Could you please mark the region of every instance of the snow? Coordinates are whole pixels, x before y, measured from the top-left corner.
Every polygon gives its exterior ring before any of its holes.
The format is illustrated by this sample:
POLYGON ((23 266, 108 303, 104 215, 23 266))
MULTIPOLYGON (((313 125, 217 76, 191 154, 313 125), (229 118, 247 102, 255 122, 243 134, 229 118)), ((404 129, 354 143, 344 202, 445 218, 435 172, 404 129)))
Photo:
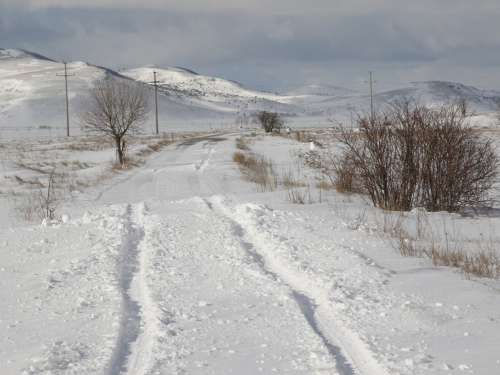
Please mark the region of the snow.
MULTIPOLYGON (((313 205, 288 204, 285 191, 260 192, 255 185, 245 180, 233 160, 236 137, 247 136, 253 151, 273 159, 278 170, 293 169, 314 181, 315 172, 297 162, 304 157, 329 151, 330 130, 321 128, 314 134, 325 150, 306 136, 303 144, 296 140, 301 125, 314 126, 326 120, 320 117, 296 117, 288 138, 221 129, 210 119, 170 121, 171 129, 191 131, 174 143, 148 155, 141 166, 102 178, 115 150, 105 142, 82 137, 64 138, 58 128, 38 128, 35 119, 45 112, 51 127, 58 109, 50 106, 51 84, 39 77, 42 73, 54 81, 62 65, 19 53, 16 62, 1 66, 3 96, 8 98, 3 117, 15 122, 26 116, 24 126, 2 126, 0 140, 0 340, 0 374, 270 374, 274 373, 359 375, 404 374, 499 374, 500 281, 472 277, 467 279, 451 268, 434 266, 424 259, 397 255, 383 226, 399 220, 398 213, 383 212, 367 205, 362 200, 329 191, 313 205), (47 171, 55 168, 70 179, 88 182, 88 188, 72 192, 57 210, 56 218, 24 223, 13 215, 13 198, 48 182, 47 171), (33 112, 33 97, 44 97, 38 110, 33 112), (36 61, 36 71, 23 69, 36 61), (206 133, 195 134, 202 127, 206 133)), ((410 238, 426 224, 433 241, 458 240, 466 246, 480 244, 498 249, 499 210, 467 217, 446 213, 430 213, 418 208, 407 214, 403 225, 410 238)), ((234 83, 217 82, 181 68, 149 67, 136 71, 145 82, 152 69, 160 71, 159 79, 176 79, 179 85, 207 87, 207 94, 223 86, 224 94, 243 96, 246 89, 234 83)), ((313 103, 360 103, 360 93, 341 93, 330 97, 325 95, 290 97, 285 100, 313 103)), ((106 72, 84 63, 68 64, 82 88, 106 72)), ((419 86, 433 95, 448 89, 473 90, 464 87, 424 83, 419 86)), ((141 149, 139 137, 130 144, 131 151, 141 149)), ((222 99, 214 108, 228 107, 222 99)))
POLYGON ((289 96, 308 95, 332 95, 347 94, 354 93, 355 91, 335 86, 328 85, 322 84, 311 85, 305 86, 297 90, 292 91, 285 94, 289 96))
MULTIPOLYGON (((258 193, 252 184, 243 180, 232 160, 237 133, 223 133, 186 139, 151 155, 143 166, 116 176, 105 184, 89 189, 61 207, 57 219, 30 224, 8 219, 6 211, 2 211, 0 285, 0 367, 5 374, 247 374, 285 372, 297 374, 497 374, 500 370, 498 350, 500 299, 496 291, 472 280, 464 280, 451 269, 423 264, 421 258, 400 258, 368 220, 354 227, 351 220, 362 209, 377 214, 358 203, 343 203, 335 195, 327 202, 304 206, 286 204, 283 192, 258 193)), ((254 141, 255 150, 273 156, 279 165, 284 165, 292 150, 306 152, 310 145, 279 137, 261 136, 254 141)), ((496 228, 498 219, 469 219, 437 212, 434 221, 451 220, 459 231, 488 233, 487 228, 496 228)), ((412 212, 414 219, 426 212, 412 212)), ((32 139, 32 147, 42 140, 32 139)))

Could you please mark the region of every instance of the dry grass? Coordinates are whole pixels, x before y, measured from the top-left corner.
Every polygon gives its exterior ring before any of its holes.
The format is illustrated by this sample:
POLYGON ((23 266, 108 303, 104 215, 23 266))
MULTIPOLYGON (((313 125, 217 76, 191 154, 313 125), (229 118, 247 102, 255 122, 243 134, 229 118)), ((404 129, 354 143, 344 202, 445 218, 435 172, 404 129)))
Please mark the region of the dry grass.
MULTIPOLYGON (((50 171, 47 171, 43 169, 40 165, 40 163, 33 163, 19 162, 21 161, 13 163, 18 167, 24 169, 34 171, 43 174, 50 174, 50 171)), ((55 163, 54 162, 50 162, 50 164, 55 165, 55 163)))
POLYGON ((283 187, 288 188, 306 187, 307 185, 303 180, 305 176, 301 176, 300 169, 299 167, 295 168, 290 167, 287 169, 283 169, 280 178, 279 182, 283 187))
POLYGON ((261 191, 273 191, 277 189, 278 185, 278 177, 274 163, 269 159, 260 154, 251 153, 247 155, 240 152, 233 153, 233 159, 240 167, 244 175, 246 180, 256 183, 260 186, 261 191))
POLYGON ((43 216, 40 211, 41 203, 46 202, 45 206, 50 206, 45 212, 52 216, 56 215, 56 210, 59 204, 55 204, 56 197, 58 202, 71 198, 72 192, 82 192, 91 187, 100 186, 104 184, 117 173, 137 167, 145 163, 144 155, 158 151, 163 147, 179 140, 203 134, 201 131, 193 133, 150 135, 140 135, 127 138, 130 153, 126 155, 126 165, 122 166, 113 162, 92 163, 75 160, 68 160, 68 156, 77 152, 114 149, 114 145, 102 137, 73 137, 69 140, 65 137, 46 139, 42 138, 4 141, 0 140, 0 157, 5 168, 5 164, 15 165, 19 169, 35 172, 35 176, 30 178, 22 178, 18 175, 4 175, 5 179, 13 178, 20 184, 19 188, 2 191, 13 202, 10 214, 23 220, 39 220, 43 216), (82 177, 81 171, 95 166, 102 166, 101 171, 97 175, 94 171, 89 177, 82 177))
POLYGON ((238 164, 242 166, 245 166, 245 160, 246 158, 244 154, 240 152, 235 152, 233 155, 233 161, 238 164))
POLYGON ((241 137, 237 137, 239 138, 236 138, 236 148, 240 150, 244 150, 245 151, 250 150, 250 148, 248 145, 248 140, 241 137))
POLYGON ((242 151, 238 151, 233 154, 233 161, 239 165, 243 173, 246 180, 259 184, 262 191, 273 191, 281 187, 286 193, 286 200, 291 203, 298 204, 309 204, 321 202, 325 200, 324 192, 333 188, 320 173, 317 177, 310 177, 311 173, 310 169, 303 172, 301 169, 301 155, 291 154, 291 158, 294 162, 287 168, 283 168, 282 173, 277 173, 276 167, 274 162, 260 154, 252 152, 242 152, 251 150, 251 142, 259 141, 257 134, 253 133, 250 137, 240 137, 236 139, 236 148, 242 151))
POLYGON ((368 216, 366 209, 360 211, 357 215, 348 216, 345 201, 341 204, 333 205, 331 209, 342 218, 347 228, 354 230, 364 229, 379 236, 386 238, 386 242, 399 256, 424 258, 428 264, 437 267, 449 267, 454 268, 466 279, 473 279, 482 282, 474 278, 488 278, 496 280, 500 279, 500 239, 495 233, 495 227, 491 225, 489 238, 484 238, 483 233, 476 238, 468 238, 463 233, 463 229, 457 225, 469 225, 462 222, 449 224, 450 219, 443 216, 440 221, 426 213, 418 212, 416 217, 406 212, 392 212, 373 209, 368 216))
POLYGON ((432 266, 444 266, 456 268, 466 278, 479 277, 495 279, 500 279, 500 248, 499 244, 495 239, 470 241, 456 233, 451 234, 444 232, 444 239, 428 235, 419 244, 421 253, 425 255, 432 266))
POLYGON ((408 215, 399 212, 386 227, 386 232, 394 239, 391 243, 396 252, 402 256, 422 257, 426 258, 429 264, 438 267, 449 267, 456 268, 467 280, 474 277, 500 279, 500 242, 492 233, 489 239, 482 238, 470 239, 460 234, 460 228, 447 228, 444 217, 440 226, 437 222, 430 223, 425 213, 417 218, 416 228, 413 229, 414 235, 409 234, 410 230, 403 228, 408 215))
POLYGON ((334 184, 323 178, 318 182, 316 183, 315 187, 320 190, 326 190, 324 191, 332 190, 336 190, 336 188, 334 184))
POLYGON ((283 169, 279 181, 280 186, 284 188, 286 192, 286 199, 289 203, 298 204, 311 204, 321 202, 322 194, 314 194, 314 189, 309 182, 309 180, 306 175, 301 172, 300 164, 296 164, 294 168, 290 167, 287 169, 283 169))

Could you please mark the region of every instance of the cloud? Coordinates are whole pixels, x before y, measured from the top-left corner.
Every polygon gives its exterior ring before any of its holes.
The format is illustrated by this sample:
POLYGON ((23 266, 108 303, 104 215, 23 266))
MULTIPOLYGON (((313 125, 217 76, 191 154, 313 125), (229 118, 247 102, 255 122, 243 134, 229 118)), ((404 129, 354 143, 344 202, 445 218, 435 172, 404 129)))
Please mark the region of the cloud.
POLYGON ((483 68, 493 69, 500 62, 500 25, 497 21, 497 10, 487 11, 494 2, 490 1, 469 2, 460 0, 422 1, 410 3, 392 0, 343 2, 318 0, 310 2, 287 0, 241 2, 217 0, 196 1, 110 1, 106 0, 85 2, 48 0, 5 0, 0 7, 0 30, 2 47, 27 49, 57 60, 81 60, 115 69, 136 67, 150 63, 185 67, 204 73, 243 81, 248 84, 296 85, 320 81, 332 73, 344 72, 344 79, 336 81, 354 81, 366 71, 380 69, 393 70, 394 81, 402 78, 396 72, 405 71, 409 74, 423 67, 437 76, 439 72, 461 71, 474 77, 483 68))
MULTIPOLYGON (((480 13, 499 14, 500 10, 496 0, 477 0, 473 2, 469 0, 422 0, 411 2, 396 0, 311 0, 307 1, 301 0, 255 0, 251 1, 217 0, 187 0, 183 1, 173 0, 119 0, 87 0, 83 2, 79 0, 21 0, 25 7, 31 10, 47 9, 51 7, 96 9, 100 8, 117 9, 146 9, 159 11, 178 12, 214 13, 249 14, 255 15, 260 14, 287 16, 299 16, 333 14, 341 15, 352 14, 394 13, 403 12, 446 15, 451 14, 470 14, 480 13)), ((19 3, 19 0, 3 0, 9 4, 19 3)))

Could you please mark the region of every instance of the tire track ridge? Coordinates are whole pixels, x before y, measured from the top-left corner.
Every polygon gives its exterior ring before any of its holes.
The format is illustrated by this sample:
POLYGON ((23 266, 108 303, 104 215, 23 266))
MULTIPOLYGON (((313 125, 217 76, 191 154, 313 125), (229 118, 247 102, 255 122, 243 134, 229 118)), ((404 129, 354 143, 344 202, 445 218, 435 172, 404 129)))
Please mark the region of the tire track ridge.
POLYGON ((321 338, 329 343, 328 347, 336 357, 336 359, 345 363, 338 363, 337 370, 344 375, 387 375, 388 371, 373 357, 371 352, 362 341, 346 328, 336 323, 332 316, 326 311, 328 307, 334 309, 326 293, 313 287, 307 276, 281 262, 271 249, 266 249, 273 243, 265 229, 261 231, 255 226, 242 219, 233 206, 229 208, 223 197, 218 196, 209 200, 210 206, 235 223, 241 230, 241 238, 245 237, 249 240, 253 250, 262 263, 263 268, 268 272, 281 279, 291 288, 304 315, 313 329, 321 338))

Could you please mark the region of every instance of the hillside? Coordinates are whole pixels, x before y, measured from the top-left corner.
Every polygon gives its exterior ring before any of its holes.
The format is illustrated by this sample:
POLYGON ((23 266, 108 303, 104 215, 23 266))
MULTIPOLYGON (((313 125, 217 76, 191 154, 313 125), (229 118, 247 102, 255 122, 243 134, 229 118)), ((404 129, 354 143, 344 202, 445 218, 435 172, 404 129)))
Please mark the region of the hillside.
POLYGON ((327 95, 325 96, 342 95, 356 93, 356 91, 351 90, 340 87, 322 84, 311 85, 305 86, 299 89, 283 94, 289 96, 310 95, 327 95))
POLYGON ((273 106, 278 112, 295 112, 299 110, 288 104, 288 99, 280 95, 263 92, 248 88, 236 82, 217 78, 200 75, 187 69, 149 65, 140 68, 122 71, 123 75, 144 83, 152 84, 155 70, 157 74, 157 84, 160 95, 197 107, 215 110, 228 114, 236 115, 240 112, 252 112, 273 106))
MULTIPOLYGON (((81 98, 96 80, 107 78, 114 79, 132 79, 150 86, 151 102, 153 98, 153 72, 157 72, 159 118, 161 132, 184 128, 186 121, 212 127, 235 122, 235 118, 243 115, 250 116, 260 110, 267 109, 294 118, 293 122, 304 125, 322 122, 326 124, 326 119, 331 118, 340 122, 348 121, 351 108, 370 107, 369 94, 324 84, 306 86, 283 95, 273 94, 252 89, 233 81, 198 74, 188 69, 153 65, 117 72, 107 68, 95 66, 84 62, 67 63, 71 129, 72 134, 79 132, 76 120, 81 98)), ((65 112, 64 64, 38 54, 14 49, 0 49, 0 129, 4 134, 13 129, 34 129, 42 127, 63 135, 66 123, 65 112)), ((496 123, 495 116, 498 112, 500 92, 479 90, 459 83, 436 81, 411 83, 385 92, 374 92, 374 104, 378 106, 410 94, 428 103, 450 98, 463 97, 470 103, 470 107, 478 113, 485 124, 496 123)), ((146 128, 153 128, 152 115, 146 128)))
MULTIPOLYGON (((64 82, 64 64, 49 59, 42 56, 18 50, 0 50, 0 124, 4 132, 14 128, 35 128, 41 126, 65 126, 66 122, 64 82)), ((70 107, 70 116, 75 117, 78 106, 78 99, 92 84, 96 80, 112 76, 109 70, 93 66, 83 62, 72 62, 67 64, 68 80, 70 107)))
MULTIPOLYGON (((64 63, 53 61, 42 56, 18 50, 0 50, 0 128, 4 135, 20 128, 31 130, 39 128, 50 129, 54 132, 60 134, 65 133, 66 121, 65 102, 64 63)), ((80 99, 93 84, 97 80, 108 78, 120 80, 129 78, 110 69, 91 65, 85 62, 71 62, 67 64, 70 119, 71 134, 80 134, 76 120, 80 105, 80 99)), ((159 107, 160 119, 169 118, 220 118, 222 113, 216 109, 211 109, 207 106, 194 106, 184 100, 167 96, 160 96, 160 103, 159 107)), ((151 102, 153 97, 153 91, 152 86, 150 90, 151 102)))

